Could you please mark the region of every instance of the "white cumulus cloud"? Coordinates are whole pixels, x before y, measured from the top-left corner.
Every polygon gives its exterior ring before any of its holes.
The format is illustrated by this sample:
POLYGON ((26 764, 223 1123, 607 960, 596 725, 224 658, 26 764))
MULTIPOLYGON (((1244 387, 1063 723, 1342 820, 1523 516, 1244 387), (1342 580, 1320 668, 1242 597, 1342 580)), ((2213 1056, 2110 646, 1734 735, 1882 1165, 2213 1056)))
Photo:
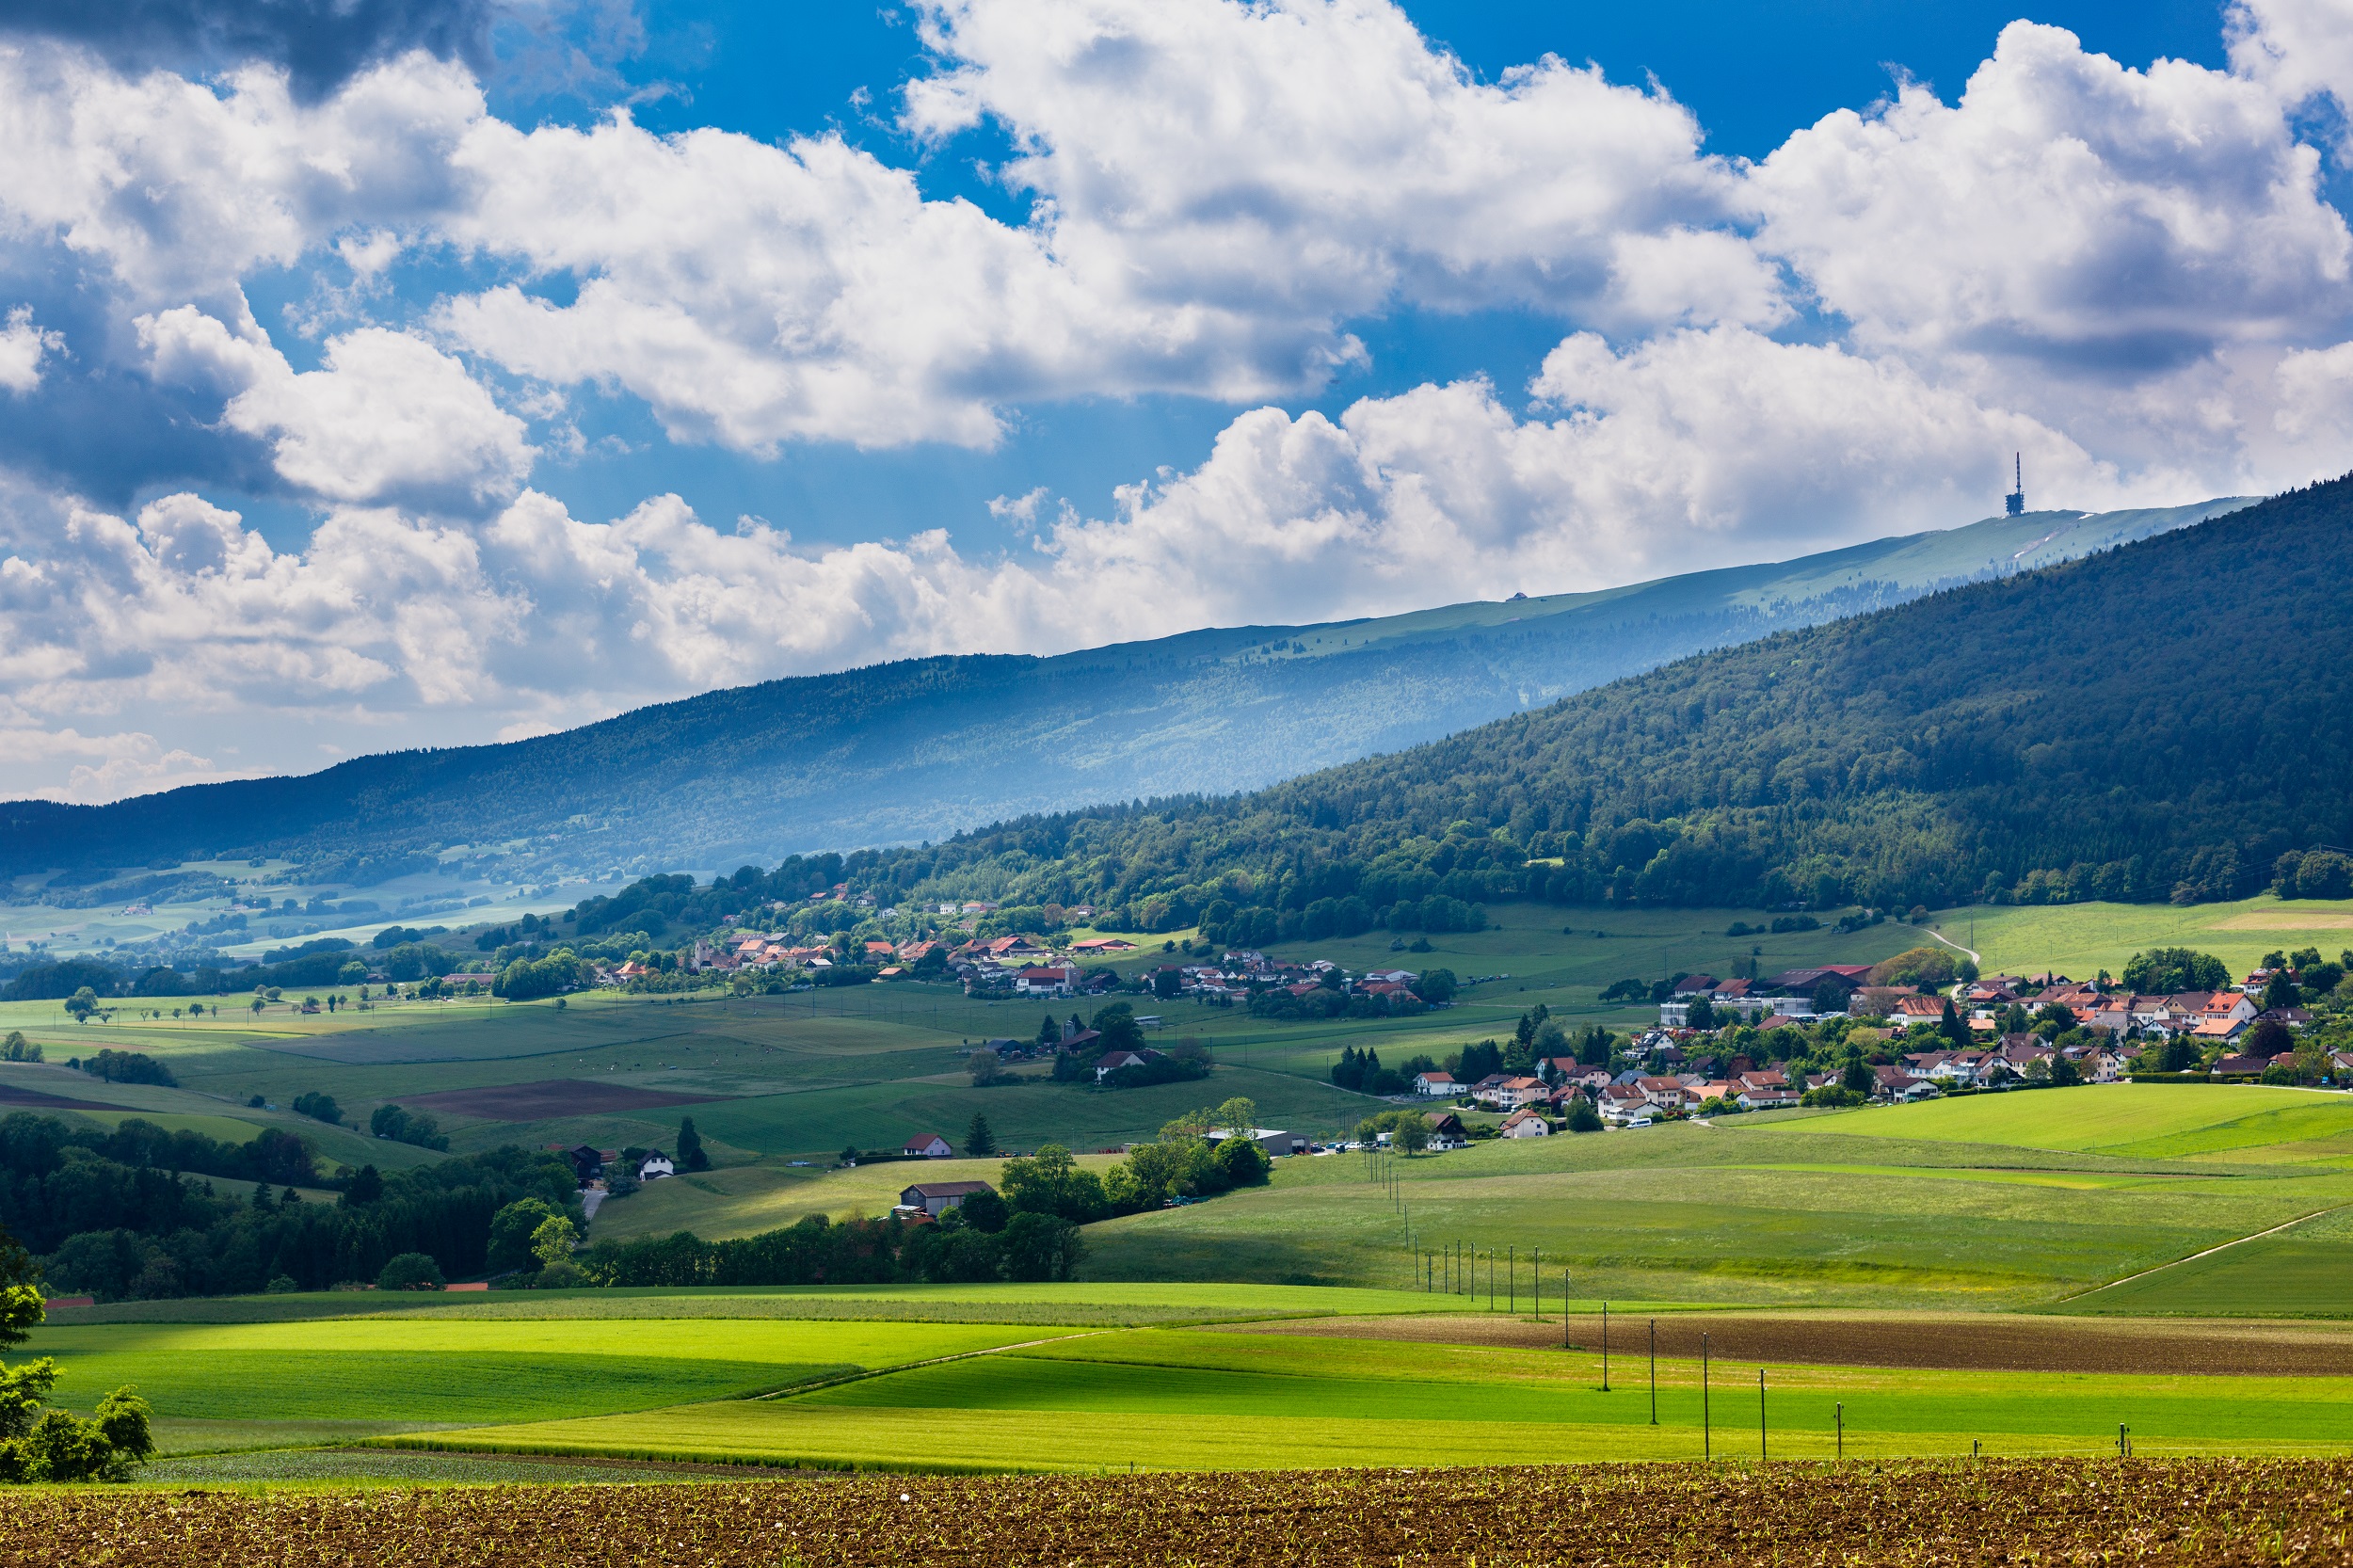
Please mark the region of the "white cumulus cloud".
POLYGON ((504 411, 458 361, 414 336, 374 327, 350 331, 327 342, 322 369, 297 373, 248 318, 239 333, 190 305, 139 318, 138 327, 161 379, 201 382, 228 394, 220 418, 228 427, 271 443, 277 472, 296 488, 328 501, 361 502, 424 498, 458 505, 511 497, 528 474, 534 456, 523 421, 504 411))
POLYGON ((43 359, 65 348, 62 334, 41 328, 34 323, 30 306, 18 306, 8 312, 0 328, 0 388, 18 394, 32 392, 41 382, 43 359))

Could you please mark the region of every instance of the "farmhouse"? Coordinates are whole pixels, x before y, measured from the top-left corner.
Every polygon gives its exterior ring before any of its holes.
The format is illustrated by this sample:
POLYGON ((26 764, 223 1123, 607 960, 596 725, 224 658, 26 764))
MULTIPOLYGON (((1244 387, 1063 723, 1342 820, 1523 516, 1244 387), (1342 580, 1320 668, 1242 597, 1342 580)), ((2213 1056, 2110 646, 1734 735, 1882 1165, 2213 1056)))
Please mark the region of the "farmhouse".
POLYGON ((977 1193, 994 1191, 985 1181, 966 1180, 910 1184, 900 1193, 900 1208, 918 1210, 934 1217, 951 1208, 959 1208, 966 1199, 977 1193))
POLYGON ((1447 1097, 1461 1093, 1462 1084, 1444 1069, 1433 1069, 1417 1075, 1414 1083, 1416 1094, 1432 1097, 1447 1097))
POLYGON ((1080 973, 1074 966, 1035 966, 1018 969, 1014 978, 1014 988, 1021 994, 1032 996, 1063 996, 1070 994, 1078 983, 1080 973))
POLYGON ((904 1156, 935 1159, 950 1158, 953 1151, 949 1143, 936 1133, 919 1135, 907 1141, 901 1151, 904 1156))
POLYGON ((1096 1062, 1096 1077, 1098 1083, 1112 1073, 1128 1067, 1144 1067, 1159 1057, 1159 1052, 1147 1051, 1122 1050, 1108 1052, 1096 1062))
POLYGON ((1499 1129, 1499 1136, 1506 1138, 1521 1138, 1548 1136, 1552 1129, 1547 1120, 1539 1112, 1531 1108, 1522 1107, 1505 1119, 1499 1129))
POLYGON ((637 1175, 642 1183, 675 1175, 675 1163, 658 1149, 648 1152, 639 1164, 637 1175))

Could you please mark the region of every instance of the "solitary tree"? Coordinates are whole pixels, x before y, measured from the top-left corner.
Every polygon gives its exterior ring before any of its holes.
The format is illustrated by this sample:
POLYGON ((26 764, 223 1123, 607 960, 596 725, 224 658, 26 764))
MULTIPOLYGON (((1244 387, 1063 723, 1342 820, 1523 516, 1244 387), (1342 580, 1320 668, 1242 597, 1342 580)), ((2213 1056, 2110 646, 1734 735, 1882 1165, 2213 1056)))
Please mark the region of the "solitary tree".
POLYGON ((965 1141, 965 1154, 971 1158, 991 1158, 998 1152, 992 1131, 984 1115, 976 1112, 971 1119, 965 1141))
POLYGON ((543 1267, 569 1257, 579 1235, 568 1217, 551 1216, 535 1228, 530 1239, 530 1250, 543 1267))
POLYGON ((680 1165, 686 1170, 698 1172, 710 1169, 710 1160, 690 1116, 681 1120, 677 1137, 677 1149, 680 1165))

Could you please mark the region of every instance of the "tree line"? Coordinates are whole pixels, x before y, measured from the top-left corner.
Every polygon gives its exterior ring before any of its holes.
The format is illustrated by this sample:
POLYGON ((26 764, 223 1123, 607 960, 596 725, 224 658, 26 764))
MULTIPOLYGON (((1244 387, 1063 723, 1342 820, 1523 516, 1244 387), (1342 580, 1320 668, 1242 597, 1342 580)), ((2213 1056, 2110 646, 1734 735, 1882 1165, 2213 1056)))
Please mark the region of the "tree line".
POLYGON ((482 1273, 487 1266, 492 1217, 504 1206, 530 1195, 579 1219, 575 1173, 561 1159, 511 1147, 451 1160, 388 1177, 363 1167, 332 1201, 315 1196, 322 1180, 307 1145, 285 1132, 269 1128, 245 1144, 231 1144, 128 1117, 110 1133, 24 1112, 0 1117, 0 1223, 38 1255, 52 1288, 115 1300, 327 1288, 343 1282, 375 1280, 390 1259, 406 1253, 427 1254, 450 1277, 482 1273), (223 1194, 207 1176, 255 1182, 248 1197, 223 1194))

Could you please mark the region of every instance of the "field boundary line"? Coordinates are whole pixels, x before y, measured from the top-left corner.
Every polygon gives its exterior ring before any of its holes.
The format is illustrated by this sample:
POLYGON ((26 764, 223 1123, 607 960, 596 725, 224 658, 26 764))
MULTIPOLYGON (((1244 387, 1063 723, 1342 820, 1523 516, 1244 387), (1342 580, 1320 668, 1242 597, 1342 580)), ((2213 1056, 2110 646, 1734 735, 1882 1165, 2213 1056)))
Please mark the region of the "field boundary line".
POLYGON ((960 1352, 885 1368, 858 1369, 761 1393, 741 1397, 737 1402, 788 1399, 872 1379, 966 1360, 1113 1333, 1120 1329, 1104 1328, 960 1352))
POLYGON ((2349 1207, 2353 1204, 2339 1204, 2314 1210, 2262 1231, 2244 1236, 2116 1280, 2107 1282, 2059 1299, 2054 1305, 2063 1304, 2226 1251, 2242 1244, 2272 1236, 2315 1219, 2349 1207))

